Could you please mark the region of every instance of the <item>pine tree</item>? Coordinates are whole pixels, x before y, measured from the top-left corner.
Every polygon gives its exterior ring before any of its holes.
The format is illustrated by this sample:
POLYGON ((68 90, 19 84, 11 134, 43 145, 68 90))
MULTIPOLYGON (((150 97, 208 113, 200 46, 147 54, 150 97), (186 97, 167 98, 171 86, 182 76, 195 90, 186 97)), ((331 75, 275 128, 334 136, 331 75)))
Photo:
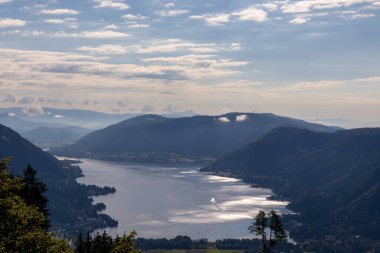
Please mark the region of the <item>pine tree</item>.
POLYGON ((85 246, 84 244, 82 230, 79 234, 76 244, 76 246, 75 253, 85 253, 85 246))
MULTIPOLYGON (((21 196, 27 204, 37 207, 39 211, 43 213, 47 217, 49 216, 49 212, 47 208, 48 199, 43 194, 48 190, 45 184, 39 181, 40 180, 36 177, 37 171, 33 169, 29 163, 27 167, 24 171, 24 176, 21 178, 24 185, 21 191, 21 196)), ((46 219, 46 224, 44 224, 44 229, 47 231, 49 227, 49 221, 50 220, 46 219)))

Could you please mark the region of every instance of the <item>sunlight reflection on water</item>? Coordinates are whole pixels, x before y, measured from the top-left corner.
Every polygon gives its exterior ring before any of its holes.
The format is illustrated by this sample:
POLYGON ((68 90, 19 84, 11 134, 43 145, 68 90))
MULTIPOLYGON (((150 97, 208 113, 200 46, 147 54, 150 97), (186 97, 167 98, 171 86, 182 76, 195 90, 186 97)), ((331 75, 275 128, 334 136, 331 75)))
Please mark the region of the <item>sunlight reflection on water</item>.
POLYGON ((96 197, 94 201, 106 203, 107 208, 104 212, 119 221, 119 226, 115 228, 108 228, 107 232, 113 235, 121 234, 132 229, 138 230, 139 236, 148 237, 173 237, 179 234, 188 235, 195 239, 200 238, 207 238, 211 240, 223 238, 239 238, 250 237, 247 228, 249 224, 260 209, 286 212, 287 202, 273 201, 266 198, 273 193, 268 189, 253 188, 237 179, 211 175, 199 172, 199 168, 191 167, 170 167, 108 162, 85 159, 80 165, 85 177, 78 179, 80 183, 112 186, 116 188, 116 194, 96 197), (210 202, 211 198, 215 202, 210 202))

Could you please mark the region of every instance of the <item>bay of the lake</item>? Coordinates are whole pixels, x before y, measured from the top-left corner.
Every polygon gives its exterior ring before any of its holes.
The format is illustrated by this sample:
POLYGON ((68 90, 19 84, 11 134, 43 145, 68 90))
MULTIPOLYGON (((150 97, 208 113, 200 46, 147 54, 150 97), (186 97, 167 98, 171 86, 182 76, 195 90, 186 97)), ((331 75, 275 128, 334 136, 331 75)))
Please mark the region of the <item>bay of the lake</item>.
POLYGON ((107 232, 112 235, 127 233, 133 229, 137 231, 139 237, 152 238, 172 238, 178 235, 187 235, 194 239, 207 238, 211 241, 223 238, 246 238, 250 236, 247 228, 259 210, 277 210, 281 212, 286 212, 286 202, 274 201, 266 199, 273 193, 269 189, 253 188, 237 179, 217 176, 199 172, 199 167, 134 164, 83 159, 80 165, 85 175, 77 180, 81 183, 103 186, 111 186, 116 188, 116 193, 104 196, 94 197, 95 202, 103 202, 106 206, 105 213, 118 220, 119 224, 117 228, 106 228, 107 232))

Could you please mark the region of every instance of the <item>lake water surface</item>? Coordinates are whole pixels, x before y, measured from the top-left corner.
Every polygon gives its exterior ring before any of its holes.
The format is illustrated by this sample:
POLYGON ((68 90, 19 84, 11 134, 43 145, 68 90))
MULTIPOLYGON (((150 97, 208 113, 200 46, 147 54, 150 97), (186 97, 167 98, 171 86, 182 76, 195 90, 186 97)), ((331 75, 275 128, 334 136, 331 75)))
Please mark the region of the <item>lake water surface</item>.
POLYGON ((118 228, 108 228, 107 232, 112 235, 121 234, 135 229, 140 237, 153 238, 171 238, 177 235, 188 235, 194 239, 205 238, 212 240, 224 238, 238 238, 249 237, 248 227, 260 208, 268 211, 273 209, 285 213, 286 202, 273 201, 265 199, 272 194, 269 189, 253 188, 237 179, 217 176, 199 172, 199 167, 192 167, 132 164, 84 159, 80 165, 85 176, 77 180, 82 183, 103 186, 112 186, 116 188, 116 194, 96 197, 95 201, 104 203, 107 207, 104 212, 119 221, 118 228))

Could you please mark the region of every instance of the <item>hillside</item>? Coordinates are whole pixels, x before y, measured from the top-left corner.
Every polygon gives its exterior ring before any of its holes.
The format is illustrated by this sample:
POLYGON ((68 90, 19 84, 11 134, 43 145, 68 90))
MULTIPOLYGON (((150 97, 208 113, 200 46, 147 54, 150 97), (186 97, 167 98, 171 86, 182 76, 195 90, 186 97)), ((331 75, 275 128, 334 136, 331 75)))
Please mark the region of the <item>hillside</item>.
MULTIPOLYGON (((115 223, 111 218, 105 215, 98 215, 97 211, 101 210, 101 205, 92 205, 92 199, 88 197, 93 189, 80 184, 75 181, 77 177, 81 176, 81 171, 79 167, 75 166, 65 165, 55 158, 34 145, 9 128, 4 126, 0 125, 0 159, 12 157, 9 167, 13 175, 20 175, 29 163, 37 171, 37 175, 40 180, 46 184, 48 189, 47 194, 49 201, 48 207, 51 214, 50 218, 54 229, 76 225, 80 225, 90 219, 98 221, 93 226, 103 227, 107 223, 111 225, 115 223)), ((99 188, 96 190, 100 191, 103 189, 99 188)))
POLYGON ((340 130, 334 133, 324 133, 292 128, 280 128, 272 131, 263 138, 225 156, 203 170, 232 175, 242 178, 248 182, 273 189, 277 197, 291 201, 289 208, 300 214, 290 218, 302 223, 293 228, 293 234, 300 238, 320 238, 330 235, 346 238, 359 236, 361 238, 380 239, 378 232, 380 228, 380 128, 368 129, 340 130))
POLYGON ((87 156, 99 158, 109 158, 126 159, 139 156, 149 159, 176 159, 190 159, 199 160, 207 158, 217 158, 231 151, 257 139, 276 127, 287 126, 311 129, 316 131, 329 132, 334 132, 338 128, 314 124, 299 120, 268 114, 246 113, 232 113, 218 116, 199 116, 180 118, 168 118, 156 115, 146 115, 133 118, 91 133, 67 148, 52 151, 59 154, 75 156, 87 156))

